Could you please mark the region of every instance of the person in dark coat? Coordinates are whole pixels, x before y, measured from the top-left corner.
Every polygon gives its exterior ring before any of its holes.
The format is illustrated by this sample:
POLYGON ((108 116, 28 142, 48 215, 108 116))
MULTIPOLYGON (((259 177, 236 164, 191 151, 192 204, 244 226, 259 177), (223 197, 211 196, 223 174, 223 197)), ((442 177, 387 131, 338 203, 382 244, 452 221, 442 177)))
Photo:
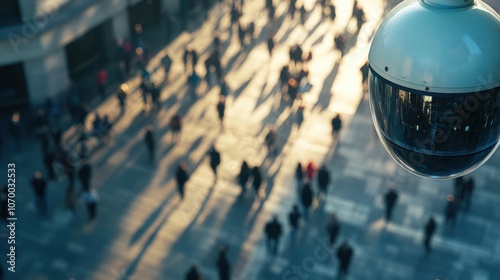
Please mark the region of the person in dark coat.
POLYGON ((431 250, 431 241, 435 231, 437 227, 434 217, 430 216, 425 226, 424 231, 424 244, 426 251, 426 253, 429 253, 431 250))
POLYGON ((295 177, 297 181, 299 188, 303 186, 302 185, 304 181, 304 170, 301 163, 299 162, 297 165, 295 173, 295 177))
POLYGON ((191 50, 188 48, 187 48, 184 50, 183 57, 184 71, 186 72, 188 71, 187 67, 188 65, 188 61, 191 56, 191 50))
POLYGON ((330 7, 329 5, 330 11, 330 18, 332 22, 335 20, 336 16, 336 9, 333 3, 330 3, 330 7))
POLYGON ((246 190, 246 185, 251 175, 251 171, 246 161, 243 161, 240 171, 237 177, 237 180, 242 190, 241 194, 243 195, 246 190))
POLYGON ((169 126, 172 131, 172 140, 174 141, 178 141, 179 136, 178 136, 182 128, 180 115, 177 114, 173 116, 170 121, 169 126))
POLYGON ((90 191, 90 182, 92 173, 92 169, 90 165, 87 161, 83 161, 82 165, 79 170, 78 173, 78 177, 81 183, 83 191, 87 191, 86 192, 90 191))
POLYGON ((210 161, 210 165, 214 173, 215 179, 217 179, 217 167, 220 165, 221 161, 220 153, 216 150, 214 146, 212 146, 209 152, 210 161))
POLYGON ((317 178, 319 193, 320 194, 321 194, 324 196, 326 196, 328 186, 330 182, 330 174, 325 165, 322 165, 318 171, 317 178))
POLYGON ((121 85, 117 94, 117 98, 119 103, 120 109, 120 113, 123 114, 124 114, 126 106, 126 99, 128 92, 128 85, 124 83, 124 84, 121 85))
POLYGON ((149 124, 146 128, 146 130, 144 138, 145 143, 148 150, 149 158, 151 162, 154 162, 155 142, 153 131, 153 127, 150 125, 149 124))
POLYGON ((218 113, 218 116, 220 121, 220 125, 223 126, 223 122, 225 111, 225 98, 221 96, 218 103, 216 108, 218 113))
POLYGON ((393 209, 396 203, 398 198, 398 194, 396 190, 392 187, 386 192, 386 193, 384 197, 385 207, 385 219, 387 222, 391 220, 392 214, 393 209))
POLYGON ((262 184, 262 176, 260 171, 258 167, 256 166, 252 168, 252 172, 251 173, 253 178, 252 187, 254 189, 256 196, 256 197, 260 197, 260 188, 262 184))
POLYGON ((265 143, 267 147, 268 151, 271 156, 275 156, 277 154, 278 146, 277 140, 278 140, 276 129, 273 127, 271 127, 265 137, 265 143))
POLYGON ((328 241, 330 246, 334 246, 335 243, 337 239, 338 234, 340 230, 340 224, 336 216, 337 215, 332 215, 326 227, 327 237, 328 235, 328 241))
POLYGON ((294 244, 299 225, 299 223, 301 216, 297 205, 294 205, 291 212, 289 214, 289 222, 291 229, 291 240, 292 244, 294 244))
POLYGON ((447 196, 447 201, 448 201, 447 205, 445 209, 445 221, 447 225, 450 225, 454 227, 456 224, 456 218, 458 211, 458 206, 454 196, 450 194, 450 195, 447 196))
POLYGON ((85 191, 83 197, 83 201, 87 207, 89 217, 89 221, 91 221, 95 220, 97 212, 97 206, 99 202, 100 199, 98 194, 96 190, 94 189, 90 189, 89 191, 85 191))
POLYGON ((304 209, 304 217, 307 219, 309 211, 310 206, 311 207, 313 200, 313 192, 310 184, 308 183, 307 183, 303 185, 301 193, 301 202, 304 209))
POLYGON ((198 62, 198 54, 193 48, 191 51, 191 56, 192 70, 194 73, 197 64, 198 62))
POLYGON ((280 238, 282 234, 282 228, 281 224, 278 220, 277 216, 275 215, 272 220, 268 222, 265 226, 265 233, 267 237, 267 246, 268 252, 274 255, 276 255, 278 251, 279 241, 280 238))
POLYGON ((227 246, 223 245, 219 250, 219 256, 217 260, 217 266, 219 274, 219 280, 229 280, 230 278, 230 265, 226 255, 227 250, 227 246))
POLYGON ((203 280, 203 277, 198 270, 198 268, 197 267, 193 265, 190 269, 186 275, 186 280, 203 280))
POLYGON ((349 266, 354 253, 352 248, 347 241, 344 241, 337 251, 337 257, 339 261, 338 279, 342 279, 348 272, 349 266))
POLYGON ((332 133, 334 137, 337 137, 341 129, 342 125, 342 121, 339 115, 338 114, 332 119, 331 123, 332 127, 332 133))
POLYGON ((288 80, 290 76, 289 71, 289 69, 287 65, 286 65, 284 66, 283 66, 280 72, 279 77, 280 87, 282 95, 283 94, 288 91, 287 88, 288 84, 288 80))
POLYGON ((180 162, 176 171, 176 176, 177 188, 181 199, 184 199, 184 194, 185 184, 189 179, 189 175, 187 169, 187 167, 185 163, 181 162, 181 164, 180 162))
POLYGON ((39 171, 35 171, 34 176, 31 182, 36 198, 36 204, 38 208, 40 214, 42 214, 46 213, 47 209, 46 194, 47 184, 43 177, 41 172, 39 171))

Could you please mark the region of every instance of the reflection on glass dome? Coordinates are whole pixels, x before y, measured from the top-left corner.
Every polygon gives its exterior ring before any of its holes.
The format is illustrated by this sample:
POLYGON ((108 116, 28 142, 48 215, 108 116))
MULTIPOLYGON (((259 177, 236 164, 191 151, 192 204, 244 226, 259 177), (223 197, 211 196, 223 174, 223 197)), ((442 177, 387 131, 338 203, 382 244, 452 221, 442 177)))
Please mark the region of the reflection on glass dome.
POLYGON ((372 115, 377 132, 385 147, 396 161, 411 172, 421 176, 437 178, 453 177, 465 174, 480 166, 494 151, 498 143, 500 132, 500 88, 463 94, 443 94, 424 92, 403 88, 388 81, 379 76, 370 69, 370 99, 372 115))

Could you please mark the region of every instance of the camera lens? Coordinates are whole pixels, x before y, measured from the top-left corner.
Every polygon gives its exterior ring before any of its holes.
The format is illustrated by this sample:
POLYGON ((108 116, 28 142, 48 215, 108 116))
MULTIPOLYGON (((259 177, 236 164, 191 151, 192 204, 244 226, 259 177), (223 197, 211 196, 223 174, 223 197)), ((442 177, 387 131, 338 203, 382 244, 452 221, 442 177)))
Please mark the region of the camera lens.
POLYGON ((467 173, 481 165, 495 151, 500 135, 500 87, 489 90, 456 94, 446 94, 420 91, 403 87, 390 82, 379 75, 370 68, 370 75, 369 79, 371 111, 377 132, 382 142, 393 158, 407 170, 417 175, 434 178, 454 177, 467 173))

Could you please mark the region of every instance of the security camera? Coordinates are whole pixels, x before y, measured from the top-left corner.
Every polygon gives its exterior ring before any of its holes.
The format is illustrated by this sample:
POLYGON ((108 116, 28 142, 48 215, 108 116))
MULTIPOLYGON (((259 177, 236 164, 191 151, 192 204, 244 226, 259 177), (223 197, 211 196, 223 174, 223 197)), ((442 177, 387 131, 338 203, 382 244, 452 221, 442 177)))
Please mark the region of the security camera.
POLYGON ((468 174, 483 164, 494 152, 499 145, 500 131, 500 16, 490 7, 479 0, 406 0, 394 8, 382 22, 373 38, 369 54, 369 81, 370 105, 373 121, 378 135, 385 148, 397 163, 413 174, 429 178, 452 178, 468 174))

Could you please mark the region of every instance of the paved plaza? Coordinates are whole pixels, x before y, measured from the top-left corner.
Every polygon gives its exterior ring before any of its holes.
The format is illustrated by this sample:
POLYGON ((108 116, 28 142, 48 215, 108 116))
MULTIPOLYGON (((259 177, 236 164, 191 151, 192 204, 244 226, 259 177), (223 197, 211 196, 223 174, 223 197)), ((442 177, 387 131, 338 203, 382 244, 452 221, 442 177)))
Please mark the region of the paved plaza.
MULTIPOLYGON (((227 6, 219 4, 210 12, 208 20, 195 31, 182 33, 151 60, 150 65, 154 80, 161 81, 164 73, 157 65, 167 51, 174 61, 168 82, 161 91, 161 110, 156 113, 149 108, 144 109, 137 78, 127 82, 135 91, 128 99, 126 114, 120 116, 117 98, 112 96, 94 110, 117 120, 108 144, 94 148, 90 160, 94 170, 92 183, 101 197, 96 221, 88 223, 86 208, 80 203, 75 215, 67 210, 65 204, 66 180, 50 182, 48 191, 49 216, 38 216, 30 183, 34 169, 43 169, 41 148, 32 140, 27 140, 22 152, 1 158, 2 167, 13 160, 16 164, 17 184, 16 274, 6 272, 5 253, 0 256, 6 279, 39 280, 75 279, 80 280, 181 280, 192 264, 197 264, 206 280, 218 279, 215 262, 220 244, 227 244, 233 279, 243 280, 306 279, 319 280, 336 279, 338 262, 334 252, 326 244, 325 226, 330 215, 336 213, 341 223, 340 240, 348 239, 354 249, 353 263, 346 279, 421 280, 494 280, 500 278, 500 192, 497 185, 500 181, 500 152, 472 174, 477 184, 469 211, 460 211, 456 228, 446 228, 443 219, 446 195, 453 192, 453 180, 425 180, 406 173, 387 154, 378 140, 372 124, 367 96, 359 69, 366 61, 371 37, 381 19, 395 3, 381 0, 358 1, 365 10, 367 21, 359 31, 351 17, 353 1, 336 1, 337 17, 333 25, 310 0, 305 2, 309 15, 303 27, 297 15, 295 19, 286 16, 287 1, 278 1, 275 24, 268 24, 263 1, 246 0, 242 22, 255 22, 257 38, 252 47, 241 49, 235 32, 230 31, 227 6), (189 96, 181 58, 186 44, 196 49, 204 62, 209 55, 214 34, 219 34, 224 51, 222 59, 231 93, 226 102, 226 114, 223 127, 219 123, 216 109, 220 88, 201 83, 195 103, 189 96), (295 246, 291 244, 288 214, 298 199, 295 169, 298 162, 305 164, 310 161, 328 166, 333 179, 326 199, 315 203, 308 219, 302 223, 295 246), (295 123, 297 106, 283 106, 279 92, 278 79, 280 68, 287 63, 289 46, 296 43, 313 52, 309 75, 312 88, 304 97, 305 111, 304 122, 299 129, 295 123), (243 159, 251 166, 260 166, 264 176, 263 196, 257 200, 250 188, 242 199, 236 178, 243 159), (277 256, 267 255, 264 225, 276 214, 285 227, 277 256), (391 223, 385 224, 383 196, 389 184, 395 184, 400 196, 391 223), (186 161, 190 175, 184 200, 180 200, 176 189, 174 176, 178 161, 186 161), (431 214, 439 222, 431 253, 426 256, 422 242, 424 224, 431 214), (144 139, 144 128, 152 123, 158 144, 155 164, 149 162, 144 139), (269 125, 275 125, 278 134, 279 156, 268 158, 264 141, 269 125), (183 127, 179 142, 173 144, 168 127, 169 119, 178 112, 183 116, 183 127), (333 46, 333 35, 342 32, 348 34, 348 53, 341 61, 333 46), (213 144, 220 151, 222 160, 217 181, 210 168, 207 152, 213 144), (343 129, 338 138, 332 138, 330 121, 336 113, 343 118, 343 129), (275 30, 276 50, 270 58, 265 42, 271 31, 275 30)), ((72 147, 78 136, 75 128, 71 127, 65 133, 66 147, 72 147)), ((1 251, 6 252, 6 228, 2 228, 1 251)), ((198 71, 204 76, 202 62, 198 71)))

